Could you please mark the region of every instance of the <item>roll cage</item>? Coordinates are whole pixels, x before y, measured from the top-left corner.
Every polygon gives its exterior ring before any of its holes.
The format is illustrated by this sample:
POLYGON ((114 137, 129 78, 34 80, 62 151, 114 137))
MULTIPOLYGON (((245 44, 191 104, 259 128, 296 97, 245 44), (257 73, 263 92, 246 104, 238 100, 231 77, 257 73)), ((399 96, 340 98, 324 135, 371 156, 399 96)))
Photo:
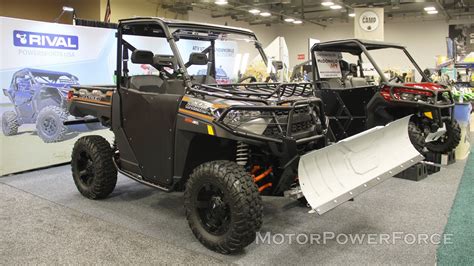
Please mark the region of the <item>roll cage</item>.
POLYGON ((404 46, 398 44, 394 44, 382 42, 356 39, 350 39, 346 40, 340 40, 318 43, 314 44, 311 50, 312 63, 316 71, 313 71, 313 80, 319 80, 318 69, 316 62, 315 52, 319 51, 338 52, 346 52, 359 57, 358 64, 360 77, 364 77, 362 69, 362 53, 366 56, 381 78, 383 83, 389 83, 383 72, 371 55, 368 51, 374 50, 392 48, 402 50, 419 73, 424 81, 431 82, 431 78, 427 77, 404 46))
POLYGON ((178 71, 182 74, 187 86, 191 88, 191 77, 187 71, 187 67, 180 53, 176 43, 179 39, 200 40, 211 41, 211 46, 207 47, 203 52, 209 54, 209 61, 212 63, 210 75, 215 76, 216 72, 215 51, 214 41, 218 38, 219 34, 238 34, 247 36, 255 41, 255 45, 266 66, 268 63, 268 59, 262 47, 255 34, 249 30, 240 28, 216 25, 175 20, 166 20, 161 18, 147 17, 137 17, 139 18, 124 19, 119 21, 117 36, 118 45, 117 54, 117 58, 122 58, 122 60, 117 60, 117 80, 121 80, 122 76, 122 71, 126 76, 128 73, 128 64, 127 66, 128 54, 127 49, 132 51, 136 49, 123 39, 123 35, 135 35, 147 37, 157 37, 166 38, 169 44, 178 66, 178 71), (202 35, 195 34, 200 32, 202 35))

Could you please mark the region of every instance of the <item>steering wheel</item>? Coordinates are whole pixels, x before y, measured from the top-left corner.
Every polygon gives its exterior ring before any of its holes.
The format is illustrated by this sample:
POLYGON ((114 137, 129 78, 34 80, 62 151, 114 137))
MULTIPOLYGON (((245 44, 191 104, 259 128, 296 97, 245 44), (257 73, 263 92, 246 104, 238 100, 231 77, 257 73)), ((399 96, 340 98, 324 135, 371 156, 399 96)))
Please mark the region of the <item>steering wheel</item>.
POLYGON ((389 82, 391 82, 395 81, 397 83, 403 83, 404 81, 399 75, 395 75, 393 78, 389 79, 389 82))
POLYGON ((246 76, 248 77, 244 77, 238 80, 238 83, 243 83, 243 81, 249 80, 249 83, 257 82, 257 81, 256 77, 252 76, 246 76))

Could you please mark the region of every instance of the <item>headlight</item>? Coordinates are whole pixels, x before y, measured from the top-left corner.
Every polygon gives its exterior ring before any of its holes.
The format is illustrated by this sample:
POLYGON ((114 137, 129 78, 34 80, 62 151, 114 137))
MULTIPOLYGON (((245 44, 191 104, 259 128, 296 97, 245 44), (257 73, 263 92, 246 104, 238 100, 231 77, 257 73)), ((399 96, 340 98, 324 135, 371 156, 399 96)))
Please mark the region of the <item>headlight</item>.
POLYGON ((271 120, 271 117, 262 117, 262 113, 259 111, 232 110, 231 110, 226 116, 223 121, 227 126, 254 134, 260 135, 264 132, 271 120))
POLYGON ((409 93, 401 93, 400 96, 401 99, 407 101, 411 101, 415 100, 416 101, 415 97, 417 96, 417 95, 409 93))

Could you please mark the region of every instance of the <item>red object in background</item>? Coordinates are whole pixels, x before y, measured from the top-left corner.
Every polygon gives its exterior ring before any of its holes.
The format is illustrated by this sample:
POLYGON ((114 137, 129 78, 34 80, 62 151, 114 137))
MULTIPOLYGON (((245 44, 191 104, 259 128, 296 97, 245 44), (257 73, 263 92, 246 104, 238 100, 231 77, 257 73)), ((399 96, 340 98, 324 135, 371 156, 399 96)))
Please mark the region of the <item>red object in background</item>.
MULTIPOLYGON (((420 83, 408 83, 402 84, 403 86, 410 87, 414 88, 415 89, 399 88, 394 87, 394 97, 398 99, 399 99, 399 93, 407 93, 424 95, 429 97, 433 96, 433 92, 425 91, 426 90, 436 91, 444 88, 440 85, 439 84, 426 82, 422 82, 420 83), (424 90, 417 90, 417 88, 422 89, 426 89, 424 90)), ((385 100, 390 101, 391 101, 390 90, 389 86, 384 86, 380 92, 385 100)))
POLYGON ((298 54, 297 57, 298 60, 305 60, 305 54, 298 54))

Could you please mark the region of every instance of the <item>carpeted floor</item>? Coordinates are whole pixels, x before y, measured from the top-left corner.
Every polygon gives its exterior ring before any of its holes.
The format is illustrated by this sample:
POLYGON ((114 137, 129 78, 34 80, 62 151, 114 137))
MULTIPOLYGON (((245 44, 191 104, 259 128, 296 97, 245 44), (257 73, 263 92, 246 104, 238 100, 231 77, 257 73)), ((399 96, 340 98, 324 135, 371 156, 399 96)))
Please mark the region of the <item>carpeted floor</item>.
POLYGON ((474 155, 471 153, 468 159, 458 190, 444 233, 451 236, 450 243, 443 244, 438 248, 437 259, 439 265, 474 265, 474 155))
MULTIPOLYGON (((168 263, 196 263, 279 264, 412 264, 435 265, 437 245, 430 243, 409 243, 403 242, 371 244, 367 243, 341 243, 333 239, 325 243, 302 244, 286 241, 282 243, 253 243, 241 254, 226 256, 207 250, 196 240, 188 226, 184 215, 182 193, 167 193, 139 184, 120 175, 114 192, 106 200, 94 201, 83 198, 75 187, 71 177, 70 166, 66 165, 7 177, 0 178, 0 256, 5 264, 43 263, 48 264, 106 263, 117 264, 168 263)), ((293 201, 282 198, 264 197, 264 222, 261 232, 265 234, 323 234, 327 233, 361 235, 373 234, 378 235, 399 232, 406 234, 442 234, 463 172, 465 161, 460 161, 419 182, 394 178, 390 179, 367 192, 321 216, 307 213, 308 209, 299 206, 293 201)))

